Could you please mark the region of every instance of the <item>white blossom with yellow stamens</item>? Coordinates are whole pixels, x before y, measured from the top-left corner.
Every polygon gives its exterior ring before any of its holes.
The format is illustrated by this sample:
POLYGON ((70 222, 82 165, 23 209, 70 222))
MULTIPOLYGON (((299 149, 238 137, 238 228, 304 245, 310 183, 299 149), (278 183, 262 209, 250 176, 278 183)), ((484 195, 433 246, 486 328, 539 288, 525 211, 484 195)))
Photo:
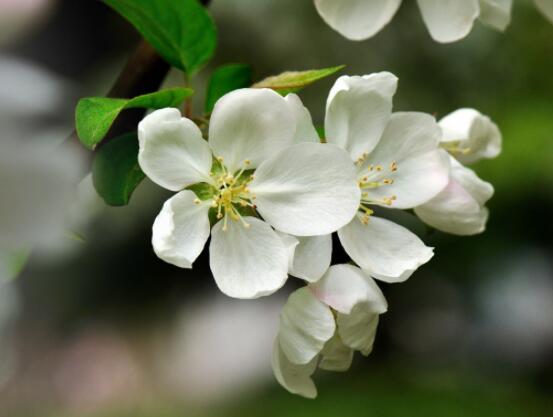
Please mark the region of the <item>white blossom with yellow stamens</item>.
MULTIPOLYGON (((364 76, 344 76, 338 79, 329 94, 325 123, 326 146, 336 145, 347 151, 357 171, 358 185, 361 192, 357 216, 350 222, 338 230, 338 237, 349 256, 367 273, 373 277, 388 282, 398 282, 406 280, 417 268, 432 259, 433 249, 428 247, 412 232, 388 220, 374 216, 375 206, 402 209, 411 209, 428 201, 438 194, 448 183, 449 163, 448 156, 439 149, 441 131, 433 116, 420 113, 392 113, 392 99, 397 87, 397 78, 391 73, 383 72, 364 76)), ((322 274, 313 278, 311 282, 320 278, 322 274)), ((290 270, 290 274, 299 276, 290 270)))
POLYGON ((236 298, 253 298, 270 294, 279 289, 287 279, 288 250, 275 230, 298 236, 313 236, 331 233, 346 224, 355 216, 360 196, 353 167, 347 153, 338 147, 315 143, 295 143, 300 125, 289 101, 269 89, 241 89, 225 95, 216 104, 211 117, 208 142, 203 139, 200 129, 190 120, 182 117, 177 109, 161 109, 147 116, 139 125, 139 163, 146 175, 160 186, 179 193, 167 200, 154 223, 152 242, 155 253, 165 261, 184 268, 189 268, 202 251, 210 234, 209 212, 214 213, 215 223, 211 231, 210 264, 215 281, 223 293, 236 298), (189 188, 199 184, 202 191, 196 194, 189 188))

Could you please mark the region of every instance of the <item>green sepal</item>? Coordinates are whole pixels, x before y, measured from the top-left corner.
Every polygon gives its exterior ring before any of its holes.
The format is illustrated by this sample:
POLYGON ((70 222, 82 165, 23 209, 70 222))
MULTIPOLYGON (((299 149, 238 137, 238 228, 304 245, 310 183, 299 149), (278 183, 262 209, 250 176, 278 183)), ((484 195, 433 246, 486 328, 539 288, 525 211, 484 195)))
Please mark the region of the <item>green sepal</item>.
POLYGON ((253 88, 269 88, 274 90, 284 96, 290 93, 295 93, 313 83, 336 73, 346 67, 342 65, 328 68, 303 71, 288 71, 275 76, 268 77, 261 81, 254 84, 253 88))

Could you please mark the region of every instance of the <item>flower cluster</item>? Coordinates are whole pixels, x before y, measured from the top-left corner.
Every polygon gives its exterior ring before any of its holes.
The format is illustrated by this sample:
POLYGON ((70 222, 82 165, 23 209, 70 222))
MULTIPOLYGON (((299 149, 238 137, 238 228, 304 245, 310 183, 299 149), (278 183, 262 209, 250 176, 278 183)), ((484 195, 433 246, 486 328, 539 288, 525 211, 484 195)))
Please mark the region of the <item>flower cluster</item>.
MULTIPOLYGON (((417 0, 423 20, 427 27, 431 36, 435 41, 443 43, 455 42, 467 36, 472 29, 474 22, 478 20, 489 27, 502 31, 509 25, 511 18, 512 0, 417 0)), ((403 0, 381 0, 377 1, 355 0, 314 0, 316 8, 323 19, 335 30, 347 38, 353 40, 361 40, 370 38, 376 34, 391 21, 403 0)), ((549 0, 534 0, 535 5, 543 14, 549 20, 553 23, 553 3, 549 0)))
POLYGON ((283 286, 289 274, 306 281, 306 285, 291 294, 282 312, 273 354, 273 367, 277 380, 290 391, 311 398, 317 394, 311 376, 317 368, 338 371, 349 369, 354 351, 367 355, 371 352, 380 314, 387 312, 387 302, 374 279, 389 283, 403 282, 433 257, 433 250, 411 231, 379 215, 389 209, 401 210, 412 209, 424 222, 440 230, 465 236, 483 231, 488 214, 485 204, 494 190, 463 164, 498 155, 502 138, 495 124, 473 109, 460 109, 437 122, 431 114, 391 111, 398 80, 392 73, 382 72, 364 76, 344 76, 338 79, 329 94, 326 106, 324 141, 320 140, 309 113, 295 93, 284 97, 269 89, 242 89, 230 93, 218 100, 210 119, 207 142, 194 122, 181 116, 177 109, 157 110, 139 124, 139 164, 152 181, 177 193, 165 203, 154 223, 152 243, 158 257, 182 268, 191 268, 210 236, 210 266, 217 285, 228 296, 250 299, 271 294, 283 286), (354 264, 331 265, 333 231, 354 264))

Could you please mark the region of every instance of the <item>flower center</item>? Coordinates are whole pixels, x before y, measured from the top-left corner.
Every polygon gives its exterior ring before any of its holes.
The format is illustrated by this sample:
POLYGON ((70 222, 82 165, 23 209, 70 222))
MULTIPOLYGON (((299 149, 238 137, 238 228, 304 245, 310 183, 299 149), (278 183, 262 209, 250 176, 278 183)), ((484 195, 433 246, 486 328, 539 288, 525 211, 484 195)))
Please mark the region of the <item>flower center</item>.
POLYGON ((217 219, 223 219, 223 231, 227 231, 229 218, 234 221, 240 221, 244 227, 249 228, 250 224, 246 222, 240 212, 240 208, 245 208, 249 207, 255 210, 256 206, 252 201, 256 199, 248 187, 255 176, 245 173, 251 163, 249 160, 245 160, 241 169, 235 173, 230 173, 223 164, 223 160, 220 156, 218 159, 222 171, 214 176, 215 192, 212 199, 211 206, 216 209, 217 213, 216 215, 217 219))
MULTIPOLYGON (((397 198, 396 194, 384 197, 377 198, 371 195, 373 190, 393 184, 394 180, 386 175, 397 173, 398 167, 397 162, 392 161, 387 168, 379 164, 376 165, 370 164, 359 172, 358 184, 362 192, 358 215, 360 221, 364 224, 368 224, 370 217, 374 212, 369 206, 376 204, 384 204, 390 207, 397 198)), ((360 169, 364 164, 369 154, 364 153, 355 163, 360 169)))

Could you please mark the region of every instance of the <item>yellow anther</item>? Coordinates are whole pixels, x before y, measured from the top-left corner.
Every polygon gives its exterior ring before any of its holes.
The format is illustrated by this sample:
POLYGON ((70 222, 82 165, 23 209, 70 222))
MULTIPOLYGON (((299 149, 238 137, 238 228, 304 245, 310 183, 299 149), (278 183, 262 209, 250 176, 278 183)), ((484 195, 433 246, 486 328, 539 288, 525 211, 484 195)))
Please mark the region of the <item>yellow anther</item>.
POLYGON ((380 172, 380 171, 384 170, 383 169, 382 165, 377 165, 375 168, 376 170, 380 172))
POLYGON ((193 202, 194 202, 195 205, 198 205, 202 202, 197 198, 195 198, 193 202))
POLYGON ((394 180, 389 178, 384 178, 382 182, 386 185, 390 185, 393 184, 394 180))
POLYGON ((390 170, 393 172, 397 171, 398 167, 397 163, 398 162, 394 161, 390 164, 390 170))
POLYGON ((248 166, 249 165, 251 164, 251 160, 247 159, 244 161, 244 165, 248 166))

